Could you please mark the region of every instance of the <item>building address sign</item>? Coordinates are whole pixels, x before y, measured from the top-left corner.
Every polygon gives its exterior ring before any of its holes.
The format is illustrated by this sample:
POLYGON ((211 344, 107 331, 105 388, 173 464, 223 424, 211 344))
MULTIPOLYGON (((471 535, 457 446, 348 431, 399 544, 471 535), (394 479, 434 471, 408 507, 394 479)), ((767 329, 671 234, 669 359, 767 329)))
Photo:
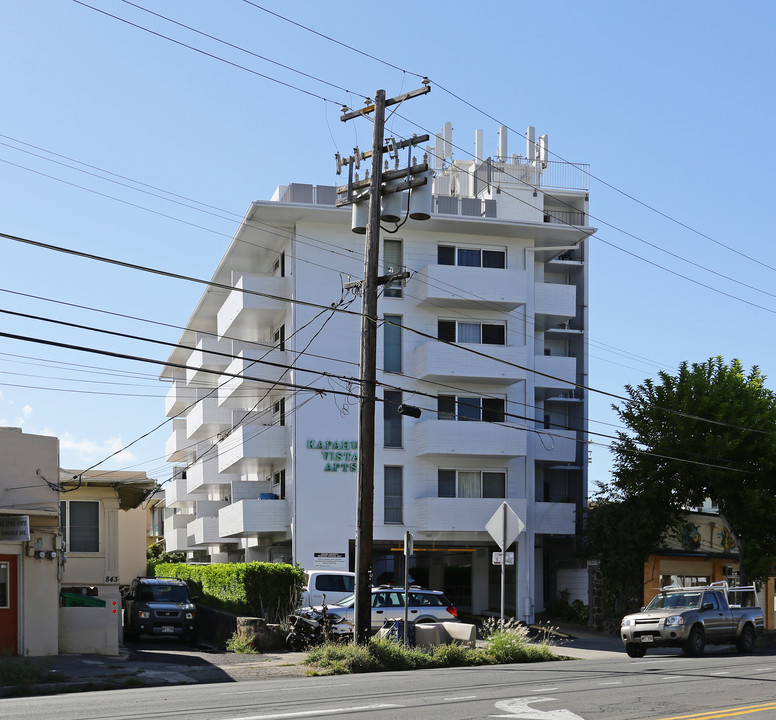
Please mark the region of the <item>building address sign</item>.
POLYGON ((307 440, 305 448, 320 451, 324 462, 324 472, 357 472, 357 441, 315 440, 307 440))

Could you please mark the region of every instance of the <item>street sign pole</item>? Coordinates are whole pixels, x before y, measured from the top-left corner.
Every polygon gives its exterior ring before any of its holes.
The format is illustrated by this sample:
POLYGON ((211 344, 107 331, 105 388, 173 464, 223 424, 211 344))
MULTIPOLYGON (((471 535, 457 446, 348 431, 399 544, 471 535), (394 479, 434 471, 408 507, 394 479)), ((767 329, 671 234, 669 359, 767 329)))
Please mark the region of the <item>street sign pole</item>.
MULTIPOLYGON (((507 546, 505 545, 501 549, 501 632, 504 632, 504 604, 506 596, 507 584, 507 546)), ((501 526, 502 528, 501 535, 506 541, 507 533, 507 503, 501 503, 501 526)))
POLYGON ((500 625, 502 632, 504 628, 505 602, 505 594, 506 550, 525 529, 525 525, 505 500, 486 524, 486 529, 502 551, 501 570, 501 594, 500 625))
POLYGON ((409 565, 410 557, 413 551, 413 535, 407 530, 404 536, 404 611, 403 634, 403 641, 405 646, 407 645, 408 635, 408 613, 409 591, 409 565))

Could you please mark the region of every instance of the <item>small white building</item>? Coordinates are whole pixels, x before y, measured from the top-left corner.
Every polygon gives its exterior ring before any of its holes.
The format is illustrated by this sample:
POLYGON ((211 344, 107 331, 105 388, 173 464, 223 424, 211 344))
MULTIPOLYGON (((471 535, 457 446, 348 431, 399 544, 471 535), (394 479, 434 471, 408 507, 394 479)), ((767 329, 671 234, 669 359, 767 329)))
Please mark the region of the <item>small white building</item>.
MULTIPOLYGON (((374 582, 401 574, 401 541, 406 530, 414 533, 415 549, 410 571, 415 581, 444 591, 457 606, 476 612, 498 610, 500 570, 490 562, 496 546, 484 526, 505 499, 527 526, 516 546, 517 565, 508 567, 509 611, 527 621, 561 590, 558 578, 578 584, 587 571, 574 560, 575 536, 587 496, 587 346, 588 177, 587 166, 548 161, 545 137, 534 143, 531 128, 525 155, 508 155, 506 129, 502 128, 497 156, 484 160, 480 130, 474 160, 451 161, 449 127, 434 149, 433 213, 427 222, 386 223, 381 242, 381 272, 408 270, 411 278, 382 287, 379 308, 373 569, 374 582), (418 419, 398 413, 402 402, 421 409, 418 419)), ((351 231, 351 208, 336 208, 334 187, 293 184, 279 188, 270 202, 253 202, 194 311, 161 379, 170 382, 165 414, 173 420, 166 458, 179 466, 165 493, 165 548, 202 561, 258 560, 300 563, 306 569, 353 570, 355 527, 361 301, 345 285, 363 276, 364 236, 351 231)))
POLYGON ((130 584, 133 578, 146 574, 147 515, 142 502, 152 493, 155 483, 142 472, 61 470, 59 475, 60 487, 60 526, 66 554, 61 573, 62 605, 59 609, 59 652, 64 653, 91 653, 115 655, 119 652, 122 618, 120 586, 130 584))
POLYGON ((59 443, 57 438, 23 433, 20 428, 0 428, 0 653, 36 656, 58 654, 58 616, 61 537, 58 524, 59 512, 58 477, 59 443))
POLYGON ((121 623, 120 583, 128 584, 136 575, 145 574, 147 535, 145 510, 139 506, 156 484, 143 473, 126 472, 68 471, 59 469, 59 439, 23 433, 20 428, 0 428, 0 653, 34 656, 79 653, 118 654, 121 623))

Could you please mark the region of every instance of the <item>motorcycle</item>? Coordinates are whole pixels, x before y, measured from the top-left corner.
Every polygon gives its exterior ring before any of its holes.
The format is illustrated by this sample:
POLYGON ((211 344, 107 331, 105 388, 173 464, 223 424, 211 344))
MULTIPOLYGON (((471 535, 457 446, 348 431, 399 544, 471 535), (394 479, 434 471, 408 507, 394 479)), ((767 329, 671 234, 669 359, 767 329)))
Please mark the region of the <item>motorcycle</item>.
POLYGON ((290 631, 286 637, 286 645, 291 651, 299 652, 324 643, 328 640, 345 641, 352 639, 353 633, 353 627, 349 624, 340 622, 340 618, 334 614, 328 612, 324 597, 323 605, 318 609, 311 607, 306 610, 300 610, 289 616, 290 631))

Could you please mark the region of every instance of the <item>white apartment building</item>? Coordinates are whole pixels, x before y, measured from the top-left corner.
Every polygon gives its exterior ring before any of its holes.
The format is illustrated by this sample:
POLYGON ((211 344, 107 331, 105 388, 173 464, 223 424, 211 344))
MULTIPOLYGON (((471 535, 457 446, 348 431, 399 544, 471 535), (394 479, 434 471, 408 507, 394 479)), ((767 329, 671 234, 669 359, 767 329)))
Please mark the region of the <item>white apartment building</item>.
MULTIPOLYGON (((382 271, 407 269, 411 277, 382 286, 379 304, 373 568, 374 584, 394 575, 403 580, 402 538, 407 530, 415 537, 409 573, 416 582, 444 591, 458 607, 478 613, 499 610, 500 568, 491 563, 497 548, 484 526, 505 500, 526 525, 515 546, 515 565, 507 567, 508 612, 529 621, 564 589, 586 601, 586 569, 573 558, 587 494, 587 305, 588 176, 587 166, 548 161, 545 136, 536 143, 530 127, 525 155, 508 155, 506 128, 501 129, 497 156, 483 160, 482 133, 477 130, 475 160, 452 161, 449 123, 434 147, 433 211, 430 220, 385 224, 380 243, 382 271), (401 403, 421 409, 417 419, 397 412, 401 403)), ((364 235, 351 231, 351 207, 337 208, 335 187, 293 184, 279 188, 270 202, 253 202, 193 313, 161 379, 171 382, 165 408, 172 425, 166 457, 178 467, 165 492, 165 548, 204 561, 273 561, 298 563, 305 568, 353 569, 356 508, 360 326, 361 301, 346 284, 363 277, 364 235)))

